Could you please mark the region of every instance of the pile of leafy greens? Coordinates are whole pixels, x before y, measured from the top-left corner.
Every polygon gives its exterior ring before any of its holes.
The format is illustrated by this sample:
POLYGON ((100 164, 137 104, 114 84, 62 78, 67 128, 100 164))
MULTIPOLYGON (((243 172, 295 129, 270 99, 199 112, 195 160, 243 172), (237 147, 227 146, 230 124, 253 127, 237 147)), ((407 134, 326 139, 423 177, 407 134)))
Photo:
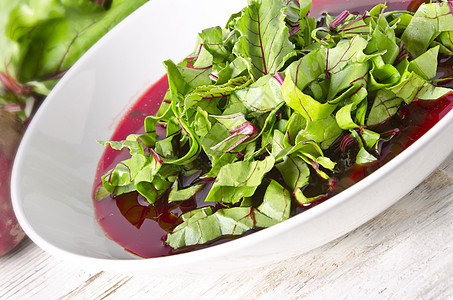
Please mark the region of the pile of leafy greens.
POLYGON ((32 111, 54 86, 58 80, 76 61, 89 48, 116 24, 140 6, 146 2, 146 0, 54 0, 23 0, 7 1, 0 1, 0 107, 15 112, 23 119, 28 118, 32 111))
POLYGON ((383 123, 397 113, 398 109, 416 99, 435 100, 451 91, 433 84, 440 52, 451 56, 453 27, 452 2, 422 4, 415 13, 406 11, 386 12, 384 3, 360 15, 345 11, 335 18, 327 14, 319 23, 308 14, 312 2, 285 0, 251 0, 246 8, 231 16, 225 27, 208 28, 200 32, 194 54, 178 64, 169 60, 164 62, 168 75, 169 89, 156 116, 148 116, 145 121, 146 134, 132 134, 122 141, 105 141, 100 143, 119 150, 127 147, 132 155, 102 177, 103 186, 97 191, 97 200, 102 200, 106 194, 119 195, 135 191, 144 196, 150 203, 186 201, 193 198, 201 191, 206 191, 205 206, 179 215, 180 222, 167 236, 166 243, 174 248, 206 243, 223 236, 240 235, 251 229, 268 227, 289 218, 292 206, 305 205, 326 195, 306 195, 304 190, 315 177, 328 187, 330 178, 337 170, 337 162, 327 155, 331 146, 356 142, 359 151, 349 151, 344 147, 351 164, 366 164, 379 159, 379 142, 390 138, 370 129, 374 125, 383 123), (158 135, 156 127, 165 127, 165 135, 158 135))

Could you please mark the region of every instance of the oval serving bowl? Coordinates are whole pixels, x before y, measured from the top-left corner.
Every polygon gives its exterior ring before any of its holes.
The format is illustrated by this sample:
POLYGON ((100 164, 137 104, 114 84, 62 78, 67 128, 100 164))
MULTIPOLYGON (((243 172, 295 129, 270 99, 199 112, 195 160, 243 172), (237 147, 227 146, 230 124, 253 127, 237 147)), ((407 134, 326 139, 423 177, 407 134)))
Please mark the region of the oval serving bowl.
MULTIPOLYGON (((134 256, 106 237, 95 220, 91 194, 97 163, 104 149, 95 141, 109 138, 126 110, 145 90, 165 73, 162 61, 169 58, 175 61, 181 60, 193 50, 196 35, 202 28, 225 24, 230 15, 246 5, 246 0, 193 0, 189 1, 167 0, 152 0, 121 23, 95 45, 78 61, 53 90, 34 118, 23 139, 17 154, 12 177, 12 199, 17 218, 28 236, 40 247, 51 254, 88 269, 100 269, 135 274, 141 272, 157 274, 187 273, 230 272, 263 265, 304 253, 351 231, 385 210, 417 185, 443 161, 453 149, 453 141, 450 137, 453 126, 453 110, 449 113, 425 135, 395 158, 368 177, 341 193, 301 214, 272 227, 230 242, 193 252, 160 258, 144 259, 134 256)), ((379 1, 342 2, 325 0, 314 1, 310 15, 319 15, 321 10, 337 13, 341 10, 373 5, 379 1)))

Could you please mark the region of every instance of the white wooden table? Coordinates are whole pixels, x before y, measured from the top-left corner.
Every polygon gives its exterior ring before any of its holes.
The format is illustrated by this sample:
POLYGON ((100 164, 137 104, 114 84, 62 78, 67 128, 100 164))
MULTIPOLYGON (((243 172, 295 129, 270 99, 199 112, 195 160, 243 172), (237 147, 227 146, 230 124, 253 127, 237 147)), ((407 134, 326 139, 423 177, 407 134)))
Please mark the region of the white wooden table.
POLYGON ((170 278, 128 276, 111 272, 89 272, 45 253, 28 239, 12 252, 0 259, 0 299, 197 299, 365 299, 453 299, 453 152, 446 161, 415 189, 386 211, 352 232, 321 247, 289 260, 284 260, 277 264, 263 266, 259 269, 235 274, 220 274, 213 276, 186 277, 176 274, 170 278))

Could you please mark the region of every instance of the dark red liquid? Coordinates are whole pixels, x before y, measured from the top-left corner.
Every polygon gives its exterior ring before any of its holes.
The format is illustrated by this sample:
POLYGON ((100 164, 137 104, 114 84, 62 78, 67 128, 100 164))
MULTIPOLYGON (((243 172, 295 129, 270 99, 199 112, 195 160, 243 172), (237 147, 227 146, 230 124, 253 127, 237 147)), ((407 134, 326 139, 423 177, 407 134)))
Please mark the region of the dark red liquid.
MULTIPOLYGON (((200 197, 176 204, 168 204, 164 201, 151 205, 141 196, 137 193, 131 193, 115 197, 111 196, 101 201, 94 200, 95 215, 98 222, 108 237, 118 243, 128 251, 143 257, 158 257, 178 253, 165 244, 166 234, 174 228, 179 222, 178 216, 184 212, 208 205, 216 206, 212 203, 205 203, 203 195, 208 192, 211 184, 207 183, 204 192, 200 192, 200 197)), ((389 161, 413 143, 431 128, 453 108, 453 93, 436 101, 420 101, 416 100, 402 108, 395 117, 387 123, 371 129, 382 134, 393 128, 398 128, 399 132, 391 141, 381 145, 379 160, 367 165, 348 165, 347 161, 341 157, 341 153, 329 153, 328 156, 333 156, 342 169, 340 175, 332 174, 333 179, 332 188, 327 192, 327 196, 306 206, 300 206, 294 201, 292 215, 298 214, 322 202, 359 181, 389 161)), ((168 88, 166 75, 147 91, 127 113, 116 129, 110 140, 122 140, 132 133, 144 133, 143 123, 146 115, 155 115, 168 88)), ((101 184, 101 176, 114 167, 121 161, 128 158, 129 154, 127 150, 119 151, 107 147, 99 162, 93 190, 93 200, 95 191, 101 184)), ((451 77, 453 73, 453 59, 445 58, 438 67, 438 77, 451 77)), ((326 182, 315 181, 303 193, 319 194, 319 190, 326 189, 326 182)), ((453 82, 443 82, 446 87, 453 87, 453 82)), ((214 243, 219 243, 232 239, 225 238, 214 243)), ((202 248, 207 246, 190 247, 190 250, 202 248)))
MULTIPOLYGON (((150 205, 143 197, 136 193, 107 198, 101 201, 94 201, 96 218, 109 238, 117 242, 129 251, 143 257, 157 257, 176 253, 164 243, 167 232, 172 230, 178 221, 178 214, 199 207, 209 205, 200 199, 196 199, 178 204, 179 206, 164 204, 150 205)), ((375 129, 382 132, 389 128, 400 127, 400 133, 388 143, 382 146, 380 160, 368 165, 354 165, 345 169, 341 176, 336 178, 336 187, 329 197, 343 190, 362 179, 390 160, 410 145, 426 132, 453 108, 453 93, 436 101, 422 101, 416 100, 402 109, 390 122, 375 129)), ((142 97, 131 109, 119 125, 111 140, 122 140, 129 134, 133 132, 143 132, 143 121, 146 115, 156 113, 168 86, 165 76, 145 93, 142 97)), ((101 184, 100 177, 118 163, 128 157, 128 151, 116 151, 107 147, 99 163, 94 188, 94 192, 101 184)), ((299 206, 295 209, 294 214, 299 213, 324 201, 327 197, 306 206, 299 206)))
MULTIPOLYGON (((163 244, 162 237, 166 233, 153 218, 160 214, 152 206, 148 206, 148 202, 139 198, 137 194, 133 193, 118 198, 120 199, 107 198, 102 201, 94 201, 96 219, 110 239, 116 241, 127 250, 143 257, 156 256, 166 255, 171 248, 163 244)), ((144 120, 147 115, 155 115, 168 88, 167 76, 163 76, 160 80, 144 93, 144 94, 127 113, 117 127, 110 140, 122 140, 132 133, 144 133, 144 120)), ((115 167, 117 163, 129 157, 128 149, 119 151, 106 147, 105 151, 99 162, 94 183, 94 192, 101 184, 101 176, 107 171, 115 167)))

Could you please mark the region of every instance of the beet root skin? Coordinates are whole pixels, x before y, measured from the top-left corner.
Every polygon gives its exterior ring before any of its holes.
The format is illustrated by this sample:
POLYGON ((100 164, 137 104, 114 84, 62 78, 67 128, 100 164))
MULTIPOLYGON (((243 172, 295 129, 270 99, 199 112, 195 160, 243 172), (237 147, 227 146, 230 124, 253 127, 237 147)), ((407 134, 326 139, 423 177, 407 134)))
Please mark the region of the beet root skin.
POLYGON ((12 113, 0 109, 0 257, 10 251, 23 240, 25 234, 21 228, 14 213, 11 201, 10 189, 11 171, 17 149, 25 129, 23 123, 12 113))

